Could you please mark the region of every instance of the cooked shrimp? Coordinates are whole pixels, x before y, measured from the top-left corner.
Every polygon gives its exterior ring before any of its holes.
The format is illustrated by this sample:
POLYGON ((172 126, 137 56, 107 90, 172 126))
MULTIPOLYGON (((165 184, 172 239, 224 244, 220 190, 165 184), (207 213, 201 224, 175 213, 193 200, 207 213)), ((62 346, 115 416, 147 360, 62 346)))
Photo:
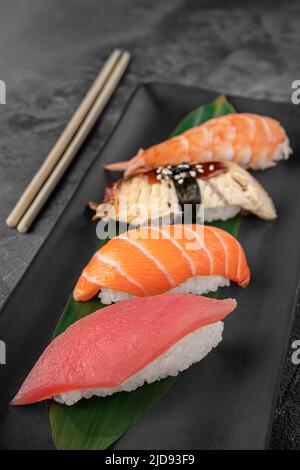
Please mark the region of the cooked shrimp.
POLYGON ((143 173, 161 166, 176 165, 183 163, 195 164, 211 161, 234 161, 246 168, 263 169, 273 166, 281 159, 287 159, 292 151, 285 131, 278 121, 269 117, 246 113, 237 113, 214 118, 175 137, 153 146, 145 150, 141 149, 136 156, 126 162, 113 163, 105 167, 110 170, 125 170, 125 176, 139 173, 143 173))

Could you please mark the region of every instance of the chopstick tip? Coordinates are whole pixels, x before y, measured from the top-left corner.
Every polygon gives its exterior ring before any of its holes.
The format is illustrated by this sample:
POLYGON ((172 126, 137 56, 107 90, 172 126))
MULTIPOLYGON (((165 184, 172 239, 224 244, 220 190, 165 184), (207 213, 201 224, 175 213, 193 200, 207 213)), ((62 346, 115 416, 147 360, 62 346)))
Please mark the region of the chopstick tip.
POLYGON ((6 221, 6 225, 10 228, 15 228, 17 225, 18 221, 10 214, 7 218, 6 221))
POLYGON ((29 226, 28 228, 27 224, 22 223, 22 220, 17 226, 17 231, 22 234, 24 234, 28 232, 29 226))

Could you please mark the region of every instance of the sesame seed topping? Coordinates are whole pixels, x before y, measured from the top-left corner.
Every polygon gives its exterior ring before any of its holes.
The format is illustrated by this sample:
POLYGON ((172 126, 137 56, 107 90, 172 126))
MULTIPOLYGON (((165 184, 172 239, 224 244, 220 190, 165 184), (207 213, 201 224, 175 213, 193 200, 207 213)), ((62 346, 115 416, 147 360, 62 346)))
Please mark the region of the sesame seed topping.
POLYGON ((214 164, 210 164, 209 167, 209 171, 213 171, 215 168, 214 164))
POLYGON ((182 163, 184 164, 180 164, 179 163, 178 168, 183 169, 189 169, 190 167, 190 165, 186 163, 182 163))

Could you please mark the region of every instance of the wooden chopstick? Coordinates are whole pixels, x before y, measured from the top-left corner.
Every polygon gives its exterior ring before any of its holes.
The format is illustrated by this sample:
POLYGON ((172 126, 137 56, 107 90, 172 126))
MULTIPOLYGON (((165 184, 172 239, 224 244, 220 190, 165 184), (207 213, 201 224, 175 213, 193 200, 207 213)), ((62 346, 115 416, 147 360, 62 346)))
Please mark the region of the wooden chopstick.
POLYGON ((16 205, 7 218, 6 223, 9 227, 16 227, 22 217, 28 208, 46 180, 60 159, 63 153, 70 143, 96 99, 121 56, 121 51, 116 49, 109 57, 100 71, 94 82, 70 120, 45 160, 18 201, 16 205))
POLYGON ((118 84, 126 69, 130 60, 130 54, 127 52, 123 52, 97 98, 68 147, 30 206, 18 225, 17 230, 22 233, 26 233, 63 175, 70 164, 92 128, 99 117, 118 84))

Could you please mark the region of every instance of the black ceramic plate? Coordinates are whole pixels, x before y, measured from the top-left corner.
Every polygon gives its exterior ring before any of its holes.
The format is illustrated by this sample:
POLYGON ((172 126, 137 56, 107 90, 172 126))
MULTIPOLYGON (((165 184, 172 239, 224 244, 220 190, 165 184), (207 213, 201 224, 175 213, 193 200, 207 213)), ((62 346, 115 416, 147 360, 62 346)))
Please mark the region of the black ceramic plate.
MULTIPOLYGON (((294 310, 300 271, 300 213, 299 209, 300 191, 300 159, 299 110, 294 106, 229 97, 238 111, 266 114, 280 120, 287 130, 295 153, 288 162, 281 162, 275 169, 255 173, 276 202, 279 218, 272 222, 265 222, 249 217, 243 219, 239 238, 247 254, 252 274, 252 284, 245 290, 233 287, 221 291, 221 297, 234 296, 238 301, 238 310, 225 321, 225 331, 223 343, 206 359, 183 374, 170 392, 115 444, 115 449, 261 449, 267 447, 283 359, 285 355, 294 310)), ((48 449, 54 447, 45 403, 23 407, 10 407, 8 403, 48 342, 67 299, 82 268, 98 245, 94 224, 90 219, 91 215, 86 209, 87 200, 101 200, 106 182, 106 176, 102 167, 103 163, 129 159, 140 147, 146 147, 167 137, 184 115, 193 108, 214 98, 215 93, 187 87, 164 84, 152 84, 139 87, 131 100, 113 134, 99 157, 92 165, 65 211, 0 314, 0 336, 7 344, 7 366, 0 366, 0 444, 2 449, 48 449)))

